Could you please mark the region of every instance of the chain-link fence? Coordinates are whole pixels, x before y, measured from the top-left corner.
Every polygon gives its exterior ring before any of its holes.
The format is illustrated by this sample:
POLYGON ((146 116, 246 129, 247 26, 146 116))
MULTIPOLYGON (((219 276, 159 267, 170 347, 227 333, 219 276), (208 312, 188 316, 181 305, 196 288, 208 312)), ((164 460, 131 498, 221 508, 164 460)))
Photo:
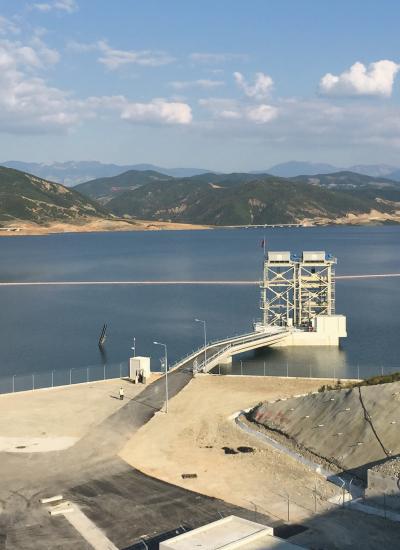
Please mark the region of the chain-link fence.
POLYGON ((129 371, 129 364, 127 361, 111 364, 100 364, 88 366, 80 368, 73 368, 61 370, 55 370, 43 372, 37 372, 26 374, 17 374, 0 378, 0 394, 34 390, 48 388, 77 384, 86 383, 103 380, 128 377, 129 371))
POLYGON ((348 379, 363 380, 375 376, 381 376, 390 375, 400 372, 400 365, 342 365, 338 366, 334 364, 319 365, 311 364, 301 364, 286 362, 282 363, 263 361, 240 361, 227 366, 225 365, 219 365, 210 370, 210 374, 233 375, 268 376, 309 378, 320 378, 330 380, 344 380, 348 379))

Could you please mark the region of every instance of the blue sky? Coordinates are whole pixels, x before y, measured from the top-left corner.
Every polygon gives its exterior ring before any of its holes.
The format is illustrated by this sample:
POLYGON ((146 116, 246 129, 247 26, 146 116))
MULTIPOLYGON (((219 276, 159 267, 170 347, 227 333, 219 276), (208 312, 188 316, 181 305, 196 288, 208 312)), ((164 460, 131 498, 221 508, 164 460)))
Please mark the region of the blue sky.
POLYGON ((397 165, 400 146, 399 66, 400 58, 398 35, 400 4, 394 0, 389 1, 243 0, 195 1, 173 0, 13 0, 0 1, 0 144, 2 160, 55 161, 88 159, 120 163, 149 162, 166 166, 193 166, 221 170, 247 170, 264 169, 275 163, 293 159, 328 162, 342 166, 359 163, 387 163, 397 165))

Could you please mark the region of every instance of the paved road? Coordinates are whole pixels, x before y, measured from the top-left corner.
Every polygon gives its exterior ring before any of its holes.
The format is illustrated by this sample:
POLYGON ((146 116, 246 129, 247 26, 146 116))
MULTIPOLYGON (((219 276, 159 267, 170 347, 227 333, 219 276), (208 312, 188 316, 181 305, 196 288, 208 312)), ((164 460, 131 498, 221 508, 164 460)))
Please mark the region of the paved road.
MULTIPOLYGON (((0 487, 0 505, 3 512, 0 516, 0 549, 27 550, 44 548, 85 550, 88 546, 63 517, 50 518, 38 499, 60 493, 70 500, 79 504, 81 508, 106 534, 120 548, 128 547, 141 537, 177 528, 181 523, 196 526, 233 512, 249 517, 254 517, 249 511, 239 509, 222 501, 197 494, 149 477, 130 467, 116 455, 136 430, 151 419, 164 405, 165 383, 162 377, 96 427, 73 447, 64 451, 39 454, 1 454, 0 487)), ((192 373, 179 369, 169 374, 169 393, 172 398, 191 380, 192 373)), ((267 523, 274 523, 272 519, 260 516, 267 523)))

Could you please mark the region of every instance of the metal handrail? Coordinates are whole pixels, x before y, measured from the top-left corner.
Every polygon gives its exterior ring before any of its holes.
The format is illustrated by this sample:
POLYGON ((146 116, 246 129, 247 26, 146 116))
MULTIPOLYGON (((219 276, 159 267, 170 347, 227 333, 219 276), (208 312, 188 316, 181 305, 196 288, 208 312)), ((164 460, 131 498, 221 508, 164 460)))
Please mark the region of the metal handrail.
POLYGON ((228 345, 221 349, 216 352, 215 354, 208 358, 199 365, 197 371, 201 371, 210 363, 218 357, 223 354, 229 349, 232 347, 232 344, 228 344, 228 345))
MULTIPOLYGON (((189 359, 194 358, 201 353, 204 353, 205 349, 208 349, 216 345, 220 345, 235 339, 244 339, 252 337, 256 340, 259 339, 264 338, 269 335, 267 332, 262 332, 258 333, 254 331, 242 334, 237 333, 232 336, 221 339, 212 340, 207 343, 207 346, 202 346, 190 352, 182 358, 177 361, 173 364, 169 370, 173 370, 186 363, 189 359)), ((276 332, 271 332, 270 336, 276 333, 287 332, 287 327, 276 327, 276 332)))

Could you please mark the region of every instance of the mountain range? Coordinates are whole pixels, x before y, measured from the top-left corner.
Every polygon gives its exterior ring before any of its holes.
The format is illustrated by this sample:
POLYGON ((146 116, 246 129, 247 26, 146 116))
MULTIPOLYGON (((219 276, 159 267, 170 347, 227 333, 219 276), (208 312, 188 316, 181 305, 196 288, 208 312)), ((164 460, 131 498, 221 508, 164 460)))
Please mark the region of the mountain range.
MULTIPOLYGON (((167 168, 149 164, 139 164, 127 165, 107 164, 95 161, 76 161, 47 163, 30 163, 18 161, 8 161, 1 164, 7 167, 12 168, 35 175, 42 178, 69 186, 74 186, 81 183, 100 178, 116 176, 131 170, 142 171, 154 171, 172 177, 189 177, 206 173, 211 171, 200 168, 167 168)), ((326 174, 346 170, 370 176, 383 177, 400 181, 400 168, 386 164, 356 165, 344 168, 324 163, 318 163, 293 161, 273 165, 263 170, 252 171, 248 173, 257 174, 266 173, 281 177, 294 177, 300 175, 307 175, 326 174)))
POLYGON ((298 176, 294 178, 281 178, 265 174, 261 175, 247 174, 204 174, 188 178, 160 179, 149 182, 134 189, 120 190, 107 200, 105 206, 110 212, 119 217, 139 217, 150 220, 216 225, 248 225, 315 222, 322 223, 334 223, 349 216, 368 216, 373 211, 384 219, 392 219, 398 215, 400 207, 400 183, 383 178, 376 178, 348 172, 339 172, 334 174, 314 176, 298 176))
POLYGON ((344 171, 328 174, 306 175, 284 178, 268 174, 240 173, 224 174, 209 172, 187 177, 176 178, 151 170, 130 170, 120 175, 94 180, 80 184, 72 189, 21 171, 0 166, 0 223, 4 225, 18 221, 28 221, 43 225, 53 222, 64 222, 80 224, 89 219, 106 220, 112 223, 121 220, 131 223, 141 220, 220 226, 282 224, 386 223, 400 223, 400 183, 387 178, 367 176, 348 171, 344 171))
POLYGON ((173 168, 169 169, 149 164, 121 165, 111 164, 106 164, 95 161, 75 161, 47 163, 29 163, 18 161, 8 161, 0 164, 6 167, 15 169, 32 174, 47 180, 61 183, 66 186, 74 186, 80 183, 99 178, 115 176, 131 170, 144 171, 153 170, 174 177, 186 177, 207 172, 207 170, 192 168, 173 168))

